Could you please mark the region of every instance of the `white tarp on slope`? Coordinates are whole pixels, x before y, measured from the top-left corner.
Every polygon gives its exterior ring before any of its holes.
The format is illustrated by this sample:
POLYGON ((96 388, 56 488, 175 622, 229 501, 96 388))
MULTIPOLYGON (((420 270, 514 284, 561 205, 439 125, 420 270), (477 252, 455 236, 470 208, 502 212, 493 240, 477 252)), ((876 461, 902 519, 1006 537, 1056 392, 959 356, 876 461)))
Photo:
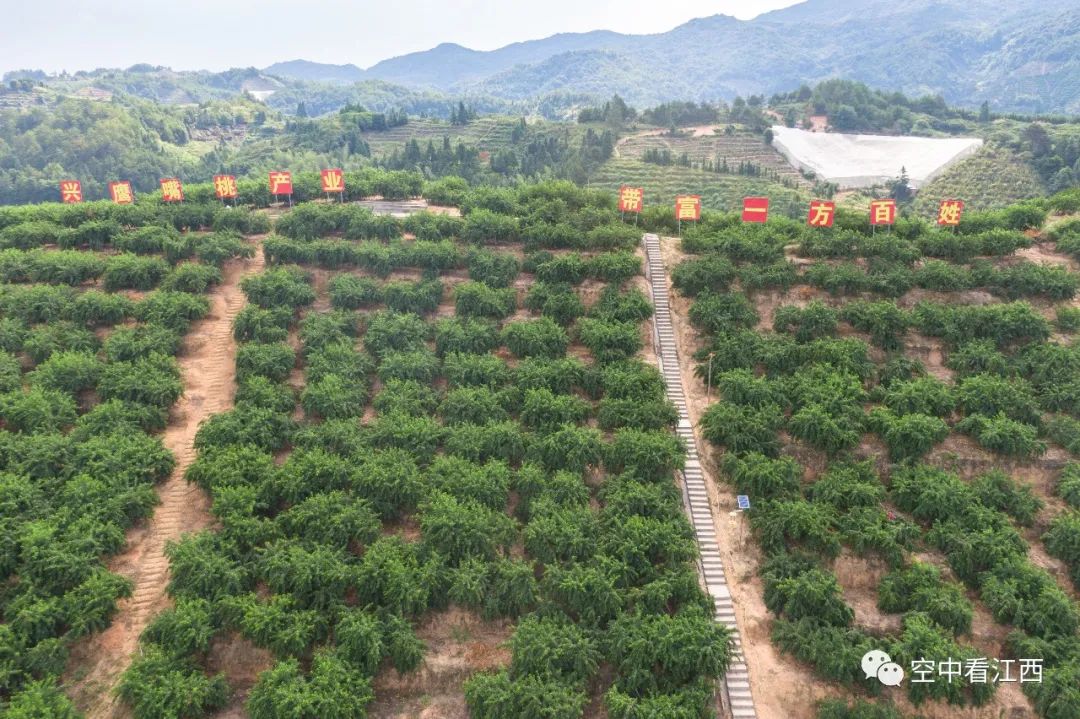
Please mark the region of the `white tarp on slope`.
POLYGON ((930 181, 950 165, 977 152, 984 142, 977 138, 932 138, 809 132, 801 129, 773 126, 774 145, 797 169, 813 171, 818 178, 839 184, 841 188, 856 188, 885 183, 899 176, 902 167, 906 169, 912 187, 917 188, 930 181))

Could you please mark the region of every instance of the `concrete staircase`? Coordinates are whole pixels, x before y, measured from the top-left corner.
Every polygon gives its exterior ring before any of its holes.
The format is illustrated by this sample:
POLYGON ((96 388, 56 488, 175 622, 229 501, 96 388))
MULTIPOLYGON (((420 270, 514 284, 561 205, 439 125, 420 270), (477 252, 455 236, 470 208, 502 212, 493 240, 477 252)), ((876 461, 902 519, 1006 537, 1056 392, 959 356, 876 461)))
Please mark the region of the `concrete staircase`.
POLYGON ((697 445, 687 408, 671 314, 667 278, 662 261, 658 235, 645 233, 643 240, 646 257, 646 276, 650 283, 655 315, 653 325, 655 350, 670 401, 676 406, 679 418, 676 431, 686 444, 686 464, 683 473, 683 502, 693 527, 700 554, 699 571, 707 591, 714 601, 715 620, 731 630, 735 652, 723 682, 721 702, 732 719, 757 719, 733 603, 726 580, 715 532, 712 513, 697 445))

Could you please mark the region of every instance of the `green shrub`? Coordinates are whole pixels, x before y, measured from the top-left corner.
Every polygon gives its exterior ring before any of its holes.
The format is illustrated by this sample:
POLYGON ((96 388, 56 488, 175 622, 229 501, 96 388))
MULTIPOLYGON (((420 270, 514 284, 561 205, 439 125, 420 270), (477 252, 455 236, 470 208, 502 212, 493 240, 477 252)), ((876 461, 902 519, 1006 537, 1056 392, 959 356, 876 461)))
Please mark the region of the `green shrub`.
POLYGON ((1048 553, 1066 563, 1070 570, 1070 575, 1074 584, 1080 587, 1080 514, 1074 511, 1061 514, 1052 521, 1043 538, 1048 553))
POLYGON ((348 274, 342 274, 334 277, 330 282, 329 291, 332 306, 338 309, 357 309, 375 304, 382 300, 382 291, 378 283, 371 279, 348 274))
POLYGON ((277 451, 284 446, 293 428, 293 423, 289 415, 264 408, 247 405, 240 405, 231 410, 213 416, 201 423, 195 438, 195 448, 201 451, 206 448, 233 445, 250 445, 270 451, 277 451))
POLYGON ((506 325, 501 334, 501 340, 513 354, 519 357, 541 357, 558 358, 565 354, 569 341, 567 333, 552 320, 546 317, 540 319, 515 322, 506 325))
POLYGON ((204 599, 182 598, 172 607, 158 614, 140 636, 140 641, 160 647, 169 656, 179 660, 197 653, 205 653, 209 650, 211 641, 217 628, 210 603, 204 599))
POLYGON ((537 282, 531 286, 524 302, 526 308, 550 318, 562 325, 568 325, 585 313, 584 305, 578 295, 570 285, 564 284, 551 284, 543 282, 537 282))
POLYGON ((685 260, 675 267, 672 273, 672 284, 682 294, 688 296, 695 296, 707 291, 715 293, 726 292, 737 275, 737 271, 734 265, 728 260, 718 255, 709 255, 702 257, 685 260))
POLYGON ((632 287, 624 291, 614 286, 608 286, 601 291, 599 299, 589 308, 589 316, 607 321, 620 322, 639 323, 651 317, 653 313, 652 302, 639 289, 632 287))
POLYGON ((834 334, 837 326, 838 313, 834 310, 818 300, 813 300, 804 307, 789 305, 779 307, 775 309, 773 327, 776 332, 786 332, 792 334, 798 342, 806 342, 820 337, 834 334))
POLYGON ((765 586, 764 597, 766 605, 776 616, 795 621, 805 618, 812 618, 824 624, 840 627, 850 626, 854 617, 854 611, 844 602, 840 585, 835 576, 824 570, 785 554, 779 554, 764 564, 761 571, 765 586))
POLYGON ((1000 470, 992 470, 977 478, 971 485, 980 502, 987 507, 1008 514, 1021 526, 1032 526, 1043 506, 1042 500, 1034 493, 1029 485, 1019 483, 1000 470))
POLYGON ((869 424, 885 441, 889 448, 890 458, 894 461, 918 459, 927 453, 932 447, 945 439, 948 435, 950 430, 948 425, 938 417, 919 413, 910 413, 897 416, 888 410, 877 408, 870 413, 869 424))
POLYGON ((363 415, 367 399, 367 388, 361 383, 332 374, 326 374, 316 382, 309 383, 301 394, 301 404, 308 415, 320 417, 324 419, 341 419, 363 415))
POLYGON ((588 261, 589 275, 597 279, 617 286, 642 273, 641 259, 632 252, 606 252, 593 257, 588 261))
POLYGON ((413 416, 421 416, 433 413, 439 404, 439 398, 433 389, 427 385, 410 379, 391 379, 386 382, 374 399, 373 404, 374 409, 381 414, 390 414, 394 413, 413 416))
POLYGON ((265 308, 270 308, 278 306, 290 308, 302 307, 315 301, 315 291, 311 288, 309 277, 299 268, 275 268, 257 275, 244 278, 241 282, 241 288, 250 302, 265 308))
POLYGON ((241 382, 250 377, 259 376, 265 377, 275 382, 282 382, 288 379, 296 361, 295 355, 291 346, 284 342, 266 343, 243 343, 238 349, 236 355, 236 379, 241 382))
POLYGON ((177 291, 198 294, 205 293, 211 285, 219 283, 222 278, 221 271, 216 266, 197 263, 185 262, 176 266, 161 282, 161 289, 169 291, 177 291))
POLYGON ((831 557, 836 556, 840 550, 840 543, 835 531, 836 512, 826 505, 795 499, 791 500, 775 500, 759 502, 755 511, 751 516, 751 523, 758 535, 762 548, 771 553, 782 551, 791 545, 800 546, 809 551, 831 557))
POLYGON ((370 679, 358 668, 324 648, 315 654, 309 676, 303 675, 295 658, 279 662, 274 667, 262 673, 248 696, 245 708, 252 719, 279 719, 283 717, 295 717, 299 719, 364 719, 367 715, 366 707, 374 697, 370 679))
POLYGON ((590 318, 582 318, 577 322, 576 329, 579 339, 590 351, 593 357, 602 364, 628 359, 637 354, 643 347, 640 330, 637 324, 628 322, 612 322, 590 318))
POLYGON ((1038 429, 1033 426, 1011 419, 1004 412, 992 417, 976 414, 970 415, 956 425, 956 429, 970 434, 981 444, 988 449, 1008 455, 1020 457, 1029 457, 1041 455, 1046 452, 1046 444, 1038 439, 1038 429))
POLYGON ((861 659, 869 650, 878 648, 879 640, 856 628, 845 628, 823 625, 815 620, 805 619, 794 622, 780 619, 773 623, 772 641, 782 651, 810 664, 818 675, 849 687, 865 686, 866 682, 860 668, 861 659))
POLYGON ((715 622, 703 612, 685 611, 672 616, 666 614, 624 615, 613 622, 608 631, 606 656, 618 673, 618 686, 632 695, 660 692, 671 692, 702 678, 721 677, 729 665, 732 652, 728 630, 715 622))
POLYGON ((767 456, 774 456, 779 448, 779 442, 775 433, 783 426, 784 418, 780 407, 774 404, 768 404, 758 407, 740 405, 725 401, 711 405, 702 416, 700 422, 702 436, 717 445, 725 447, 729 452, 759 452, 767 456))
POLYGON ((505 671, 497 674, 478 673, 465 681, 465 699, 471 716, 475 719, 503 719, 507 717, 543 717, 547 719, 580 719, 589 699, 586 693, 557 681, 549 681, 533 676, 511 679, 505 671))
POLYGON ((282 342, 288 338, 288 327, 292 321, 294 312, 290 309, 283 307, 277 307, 270 309, 264 309, 255 305, 247 305, 237 313, 233 323, 233 334, 235 339, 240 342, 248 342, 271 343, 282 342))
POLYGON ((137 325, 132 327, 120 327, 113 331, 105 342, 103 348, 106 358, 111 362, 129 362, 154 354, 174 356, 179 350, 181 339, 178 333, 169 328, 156 325, 137 325))
POLYGON ((135 303, 127 297, 119 294, 112 294, 95 290, 87 290, 77 296, 66 314, 66 318, 81 324, 93 326, 100 326, 117 325, 134 314, 135 303))
POLYGON ((939 417, 949 415, 957 402, 950 386, 932 377, 920 377, 907 381, 898 381, 890 384, 884 394, 883 404, 898 415, 913 414, 921 414, 939 417))
POLYGON ((1058 330, 1062 332, 1073 333, 1080 331, 1080 308, 1076 307, 1060 306, 1055 309, 1056 315, 1056 323, 1058 330))
POLYGON ((60 431, 74 424, 77 416, 74 400, 67 394, 54 390, 37 387, 33 387, 25 392, 18 390, 0 395, 0 416, 6 429, 20 433, 43 433, 60 431))
POLYGON ((509 642, 512 654, 511 674, 516 678, 532 676, 558 681, 568 685, 582 687, 598 668, 600 653, 596 641, 575 624, 562 617, 541 617, 534 615, 524 618, 518 623, 509 642))
POLYGON ((741 327, 752 327, 758 322, 758 315, 746 295, 733 293, 725 294, 701 293, 690 308, 689 317, 694 326, 709 333, 717 333, 741 327))
POLYGON ((1069 505, 1075 509, 1080 509, 1080 464, 1073 462, 1069 462, 1063 469, 1058 479, 1057 490, 1058 495, 1069 505))
POLYGON ((436 280, 427 280, 419 282, 397 281, 386 283, 382 288, 381 292, 383 300, 390 309, 398 312, 420 314, 425 314, 435 311, 438 307, 441 301, 444 289, 442 283, 436 280))
POLYGON ((739 492, 757 498, 769 498, 795 495, 799 492, 802 468, 795 460, 788 457, 774 459, 757 452, 750 452, 742 455, 728 453, 723 456, 722 465, 724 472, 739 492))
POLYGON ((896 570, 882 578, 878 588, 878 607, 884 612, 897 613, 913 611, 924 612, 937 624, 951 631, 954 635, 969 634, 973 613, 972 605, 967 599, 961 586, 943 581, 939 570, 933 565, 916 562, 909 567, 896 570))
POLYGON ((66 321, 58 321, 36 327, 27 334, 23 343, 23 348, 35 364, 40 364, 57 352, 96 352, 100 343, 94 333, 85 328, 66 321))
POLYGON ((145 322, 161 325, 179 333, 185 332, 192 321, 207 316, 210 307, 208 298, 181 292, 172 292, 159 290, 146 295, 136 306, 136 317, 145 322))
POLYGON ((103 368, 101 361, 93 353, 64 351, 54 353, 27 376, 32 385, 76 395, 80 392, 95 388, 103 368))
POLYGON ((466 262, 471 280, 484 283, 493 288, 502 288, 509 287, 520 271, 520 262, 512 254, 492 251, 484 249, 473 250, 468 254, 466 262))
POLYGON ((207 677, 191 659, 170 657, 153 645, 148 645, 122 675, 117 690, 119 697, 130 706, 136 719, 160 719, 164 717, 207 717, 225 705, 229 695, 228 685, 224 676, 207 677))
POLYGON ((502 319, 513 313, 516 307, 516 291, 511 288, 497 289, 480 282, 469 281, 458 285, 454 288, 455 309, 458 316, 465 317, 485 317, 495 319, 502 319))
POLYGON ((388 352, 418 350, 426 347, 425 340, 430 336, 430 328, 418 315, 381 311, 370 315, 364 339, 365 347, 377 358, 388 352))
POLYGON ((155 257, 143 257, 126 253, 111 257, 103 274, 103 279, 105 290, 112 291, 123 289, 150 290, 163 280, 170 270, 169 265, 162 259, 155 257))

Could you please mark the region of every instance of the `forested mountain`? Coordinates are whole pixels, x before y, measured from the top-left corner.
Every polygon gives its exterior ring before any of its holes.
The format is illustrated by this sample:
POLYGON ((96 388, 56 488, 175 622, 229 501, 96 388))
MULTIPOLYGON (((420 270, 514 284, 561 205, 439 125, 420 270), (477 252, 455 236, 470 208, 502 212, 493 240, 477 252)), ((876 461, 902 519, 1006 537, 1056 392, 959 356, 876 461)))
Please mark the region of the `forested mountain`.
MULTIPOLYGON (((675 99, 731 99, 735 94, 770 94, 835 76, 916 95, 941 94, 951 103, 974 106, 986 101, 999 110, 1046 113, 1080 111, 1080 12, 1074 0, 1022 0, 1010 3, 970 0, 812 0, 747 21, 720 15, 693 20, 665 33, 629 36, 612 32, 568 33, 482 52, 451 44, 383 61, 364 71, 363 77, 454 93, 480 93, 498 98, 517 99, 552 93, 619 95, 640 106, 675 99)), ((301 79, 337 80, 335 67, 306 63, 297 71, 278 64, 267 71, 301 79)))

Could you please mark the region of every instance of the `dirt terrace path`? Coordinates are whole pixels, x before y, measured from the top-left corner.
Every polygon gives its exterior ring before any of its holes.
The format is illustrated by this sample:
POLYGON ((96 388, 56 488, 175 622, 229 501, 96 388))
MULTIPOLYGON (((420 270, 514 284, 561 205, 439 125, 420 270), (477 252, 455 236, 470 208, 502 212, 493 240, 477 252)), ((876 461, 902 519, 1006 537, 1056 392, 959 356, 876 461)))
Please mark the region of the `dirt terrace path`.
POLYGON ((168 561, 164 554, 166 543, 207 526, 211 521, 209 497, 198 487, 185 482, 184 473, 195 457, 193 442, 200 422, 233 406, 236 344, 231 333, 233 319, 246 302, 238 284, 243 277, 260 271, 264 264, 260 238, 253 239, 257 251, 253 258, 230 260, 223 269, 223 282, 209 292, 210 311, 207 317, 194 323, 185 338, 178 357, 185 393, 170 411, 170 422, 162 436, 163 443, 176 456, 177 464, 171 476, 157 488, 160 504, 149 521, 128 530, 126 549, 109 562, 109 569, 134 581, 133 597, 119 602, 118 612, 109 628, 76 644, 68 668, 69 693, 88 719, 109 719, 131 715, 112 692, 137 647, 138 638, 153 617, 172 603, 164 592, 169 580, 168 561))

